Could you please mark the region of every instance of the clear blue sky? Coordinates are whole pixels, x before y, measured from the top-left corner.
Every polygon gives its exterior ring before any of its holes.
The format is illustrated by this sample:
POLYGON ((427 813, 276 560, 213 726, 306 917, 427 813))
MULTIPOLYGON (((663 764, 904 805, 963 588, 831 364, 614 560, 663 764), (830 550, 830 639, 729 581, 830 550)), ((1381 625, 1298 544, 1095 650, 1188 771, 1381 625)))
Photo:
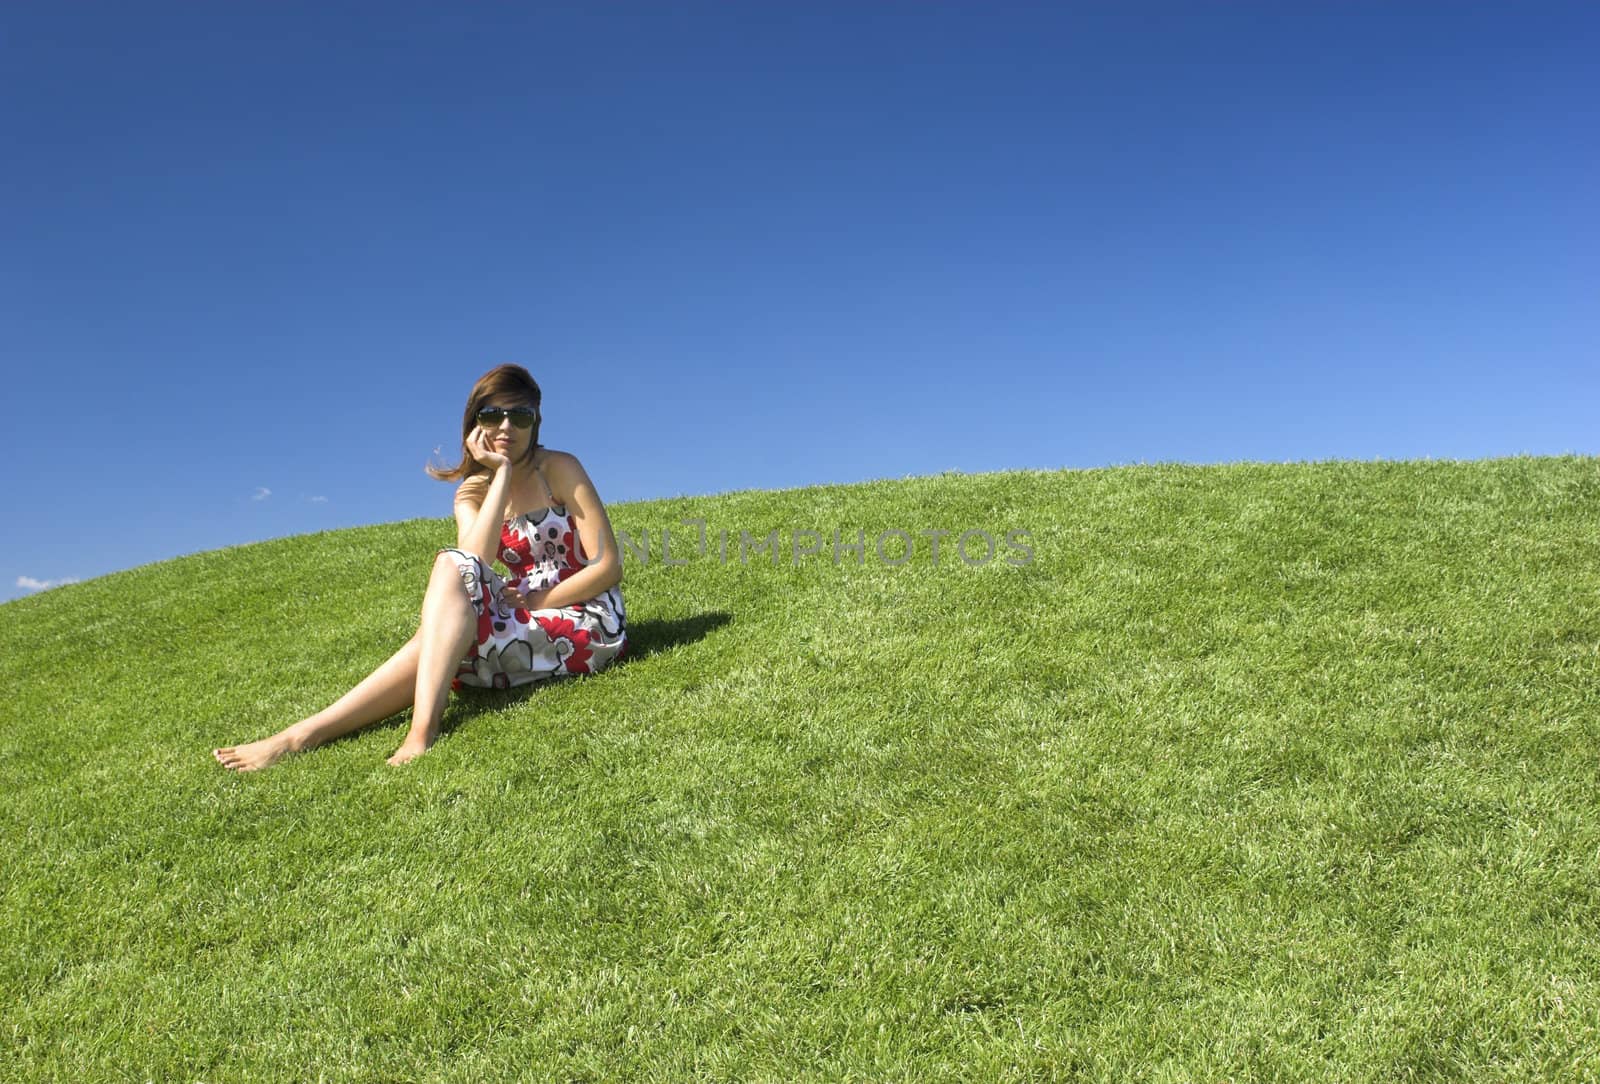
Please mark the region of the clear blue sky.
POLYGON ((1215 3, 1181 4, 32 4, 0 10, 0 363, 4 364, 1 597, 200 550, 326 528, 448 514, 451 490, 421 473, 435 446, 455 447, 465 394, 480 372, 508 359, 527 365, 546 389, 545 443, 580 455, 607 501, 936 473, 1174 461, 1448 458, 1600 451, 1600 6, 1215 3))

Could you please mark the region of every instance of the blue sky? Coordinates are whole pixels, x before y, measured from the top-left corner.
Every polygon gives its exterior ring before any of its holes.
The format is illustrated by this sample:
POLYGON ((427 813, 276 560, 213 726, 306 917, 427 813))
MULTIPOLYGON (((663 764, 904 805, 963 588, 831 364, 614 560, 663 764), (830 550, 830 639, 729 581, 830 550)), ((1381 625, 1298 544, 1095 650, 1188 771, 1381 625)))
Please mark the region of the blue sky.
POLYGON ((545 388, 545 443, 580 455, 607 501, 963 471, 1123 464, 1595 453, 1600 396, 1599 9, 1592 5, 850 4, 14 4, 1 12, 0 363, 4 365, 1 596, 220 546, 343 526, 449 514, 450 489, 421 473, 434 447, 456 445, 465 394, 481 371, 506 360, 526 364, 545 388))

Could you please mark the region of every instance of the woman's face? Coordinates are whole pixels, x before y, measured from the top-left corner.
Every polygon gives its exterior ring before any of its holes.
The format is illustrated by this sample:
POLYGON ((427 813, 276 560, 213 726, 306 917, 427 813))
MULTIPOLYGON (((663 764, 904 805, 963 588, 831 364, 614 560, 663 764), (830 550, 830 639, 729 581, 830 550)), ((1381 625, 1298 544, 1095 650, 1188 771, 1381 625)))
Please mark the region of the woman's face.
POLYGON ((529 450, 538 416, 537 409, 524 402, 491 400, 478 411, 478 428, 483 431, 491 449, 515 462, 523 458, 529 450))

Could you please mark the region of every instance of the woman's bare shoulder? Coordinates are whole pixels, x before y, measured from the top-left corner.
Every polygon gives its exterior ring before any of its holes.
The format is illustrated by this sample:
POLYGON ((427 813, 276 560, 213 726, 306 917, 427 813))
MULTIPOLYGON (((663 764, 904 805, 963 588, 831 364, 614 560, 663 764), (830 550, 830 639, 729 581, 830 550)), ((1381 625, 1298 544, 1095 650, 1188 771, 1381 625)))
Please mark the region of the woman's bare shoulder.
POLYGON ((541 449, 537 465, 547 476, 572 477, 583 476, 584 469, 576 456, 568 452, 551 449, 541 449))
POLYGON ((576 456, 562 451, 546 449, 541 452, 542 457, 537 463, 556 499, 562 504, 571 505, 581 487, 593 487, 584 468, 576 456))

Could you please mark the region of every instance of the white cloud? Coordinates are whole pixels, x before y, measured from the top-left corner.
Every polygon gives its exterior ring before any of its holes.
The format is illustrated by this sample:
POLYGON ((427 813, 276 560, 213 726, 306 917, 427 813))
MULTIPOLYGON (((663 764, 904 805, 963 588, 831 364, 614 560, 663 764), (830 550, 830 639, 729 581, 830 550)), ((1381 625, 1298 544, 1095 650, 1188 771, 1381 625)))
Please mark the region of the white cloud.
POLYGON ((18 576, 16 586, 23 589, 36 592, 67 584, 79 582, 77 578, 65 578, 54 580, 41 580, 26 576, 18 576))
POLYGON ((328 503, 328 497, 319 495, 307 498, 310 503, 323 504, 328 503))
POLYGON ((258 487, 251 499, 253 501, 261 501, 270 497, 272 491, 265 487, 258 487))

